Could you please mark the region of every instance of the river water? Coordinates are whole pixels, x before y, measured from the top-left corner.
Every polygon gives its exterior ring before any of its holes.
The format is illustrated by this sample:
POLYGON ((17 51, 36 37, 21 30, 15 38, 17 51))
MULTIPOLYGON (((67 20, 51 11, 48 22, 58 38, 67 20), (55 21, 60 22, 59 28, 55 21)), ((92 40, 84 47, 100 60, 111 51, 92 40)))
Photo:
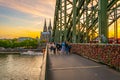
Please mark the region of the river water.
POLYGON ((41 68, 40 67, 42 63, 42 55, 36 56, 25 55, 15 54, 0 54, 0 80, 39 80, 41 68))

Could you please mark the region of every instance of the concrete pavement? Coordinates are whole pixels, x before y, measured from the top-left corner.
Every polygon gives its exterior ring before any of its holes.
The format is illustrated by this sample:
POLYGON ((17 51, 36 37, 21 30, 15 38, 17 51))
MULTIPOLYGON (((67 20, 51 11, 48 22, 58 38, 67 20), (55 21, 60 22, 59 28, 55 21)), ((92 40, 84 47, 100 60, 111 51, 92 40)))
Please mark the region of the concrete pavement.
POLYGON ((49 64, 47 78, 49 80, 120 80, 120 72, 118 72, 112 69, 105 65, 100 64, 95 62, 82 57, 74 54, 70 54, 72 55, 49 55, 49 64))

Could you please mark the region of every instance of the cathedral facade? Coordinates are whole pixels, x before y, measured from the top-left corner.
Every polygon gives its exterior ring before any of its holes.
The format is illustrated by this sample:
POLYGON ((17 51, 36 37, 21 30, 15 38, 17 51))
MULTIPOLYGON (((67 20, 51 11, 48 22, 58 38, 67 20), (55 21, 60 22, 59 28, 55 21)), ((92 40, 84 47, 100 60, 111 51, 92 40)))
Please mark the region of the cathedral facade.
POLYGON ((43 32, 41 32, 40 40, 46 40, 44 41, 49 42, 51 38, 52 31, 51 20, 49 22, 49 26, 47 28, 46 22, 46 18, 44 24, 43 32))

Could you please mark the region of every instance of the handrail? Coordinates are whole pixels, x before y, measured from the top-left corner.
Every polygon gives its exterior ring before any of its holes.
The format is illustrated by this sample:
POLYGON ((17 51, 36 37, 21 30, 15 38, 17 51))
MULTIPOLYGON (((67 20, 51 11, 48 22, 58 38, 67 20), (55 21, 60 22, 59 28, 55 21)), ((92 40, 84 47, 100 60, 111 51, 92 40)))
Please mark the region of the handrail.
POLYGON ((71 53, 79 54, 80 55, 92 60, 99 62, 103 64, 105 64, 111 67, 112 67, 117 70, 120 71, 120 62, 119 64, 120 60, 119 62, 120 56, 120 52, 119 54, 120 49, 120 45, 118 44, 112 44, 114 45, 110 44, 73 44, 75 43, 71 44, 72 48, 71 49, 71 53))
POLYGON ((43 61, 42 62, 40 75, 40 80, 46 80, 46 73, 47 75, 46 71, 47 67, 46 68, 47 64, 47 54, 48 56, 47 51, 47 46, 46 48, 43 52, 43 60, 42 58, 43 61))

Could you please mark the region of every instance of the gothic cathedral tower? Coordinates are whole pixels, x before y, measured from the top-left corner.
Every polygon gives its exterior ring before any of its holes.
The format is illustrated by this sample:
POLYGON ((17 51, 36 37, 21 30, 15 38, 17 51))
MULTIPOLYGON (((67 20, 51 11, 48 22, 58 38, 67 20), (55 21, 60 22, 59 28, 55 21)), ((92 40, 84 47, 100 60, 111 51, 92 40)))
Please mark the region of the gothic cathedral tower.
POLYGON ((44 24, 43 32, 47 32, 46 20, 46 18, 44 24))
POLYGON ((51 20, 50 20, 48 28, 47 27, 46 22, 46 18, 45 20, 43 30, 43 32, 41 32, 40 40, 43 40, 47 42, 51 40, 52 28, 51 24, 51 20))
POLYGON ((48 30, 51 34, 52 28, 51 23, 51 19, 50 18, 48 29, 48 30))

